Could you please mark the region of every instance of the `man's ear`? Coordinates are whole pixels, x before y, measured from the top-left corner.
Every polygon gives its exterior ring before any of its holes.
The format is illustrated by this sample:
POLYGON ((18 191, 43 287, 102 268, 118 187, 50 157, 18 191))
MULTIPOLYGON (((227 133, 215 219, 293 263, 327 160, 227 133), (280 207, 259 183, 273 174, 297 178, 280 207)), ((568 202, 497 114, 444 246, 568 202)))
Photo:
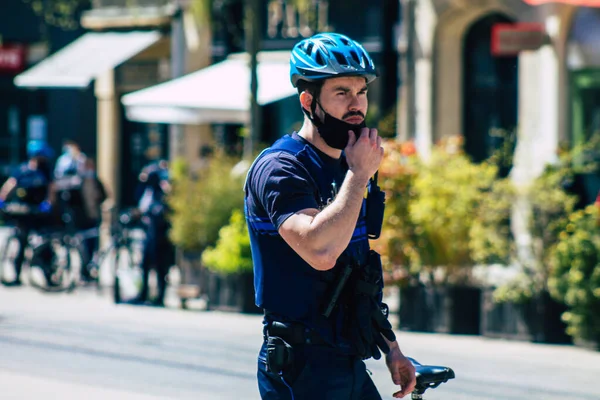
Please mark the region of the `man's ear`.
POLYGON ((302 107, 311 114, 312 114, 312 109, 311 107, 313 99, 313 95, 308 91, 304 90, 300 95, 300 102, 302 107))

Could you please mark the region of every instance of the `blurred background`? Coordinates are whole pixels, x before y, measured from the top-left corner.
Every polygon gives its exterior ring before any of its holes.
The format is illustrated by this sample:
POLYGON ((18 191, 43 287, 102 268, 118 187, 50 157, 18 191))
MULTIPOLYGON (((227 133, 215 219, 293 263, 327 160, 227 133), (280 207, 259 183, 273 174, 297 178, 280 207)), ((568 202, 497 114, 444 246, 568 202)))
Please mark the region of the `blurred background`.
MULTIPOLYGON (((0 378, 9 399, 34 398, 42 386, 67 398, 258 398, 253 371, 261 337, 260 314, 253 301, 252 262, 243 211, 242 183, 251 160, 275 139, 300 128, 303 120, 296 93, 289 81, 289 54, 295 43, 318 32, 339 32, 360 42, 373 58, 381 76, 370 85, 368 123, 385 137, 386 154, 378 181, 387 194, 387 206, 382 236, 371 244, 383 255, 388 303, 409 352, 426 363, 446 363, 455 368, 458 379, 429 393, 431 399, 525 399, 600 398, 597 376, 600 371, 600 119, 600 0, 127 0, 1 0, 0 5, 0 178, 7 188, 19 180, 35 146, 46 146, 59 196, 47 206, 59 216, 50 234, 38 226, 23 233, 22 219, 5 209, 0 246, 0 275, 10 283, 0 291, 0 378), (60 186, 59 155, 74 161, 72 175, 99 181, 104 195, 95 198, 100 214, 79 224, 75 198, 78 188, 60 186), (39 255, 35 243, 25 254, 23 287, 14 267, 18 247, 37 240, 51 247, 51 260, 39 255), (146 252, 152 246, 168 257, 146 252), (92 235, 99 242, 83 248, 92 235), (560 371, 552 366, 570 359, 560 371)), ((389 397, 394 389, 382 363, 372 365, 377 386, 389 397)), ((11 202, 0 190, 2 204, 11 202)))

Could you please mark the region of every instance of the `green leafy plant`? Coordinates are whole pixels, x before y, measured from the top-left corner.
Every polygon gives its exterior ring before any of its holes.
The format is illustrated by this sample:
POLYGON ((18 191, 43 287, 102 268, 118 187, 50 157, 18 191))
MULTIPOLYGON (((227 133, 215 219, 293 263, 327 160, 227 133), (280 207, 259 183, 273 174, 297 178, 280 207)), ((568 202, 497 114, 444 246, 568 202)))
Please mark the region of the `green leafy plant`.
POLYGON ((470 239, 469 246, 473 260, 480 264, 500 264, 507 265, 514 261, 515 255, 515 241, 511 226, 511 214, 516 198, 516 189, 509 178, 494 181, 490 191, 485 193, 475 214, 475 218, 469 232, 470 239))
POLYGON ((434 147, 431 158, 425 162, 416 157, 416 149, 412 142, 400 143, 392 141, 385 141, 386 153, 380 169, 381 185, 386 192, 386 210, 381 238, 372 245, 380 253, 390 280, 397 282, 413 278, 450 283, 465 283, 471 281, 471 270, 474 260, 469 246, 471 229, 476 220, 477 211, 496 178, 497 167, 490 163, 474 163, 463 153, 461 138, 451 137, 439 143, 434 147))
POLYGON ((172 191, 168 198, 168 202, 172 210, 170 217, 172 227, 170 231, 170 238, 174 244, 184 250, 193 251, 201 251, 208 246, 214 245, 218 238, 219 229, 227 224, 233 210, 243 208, 243 186, 244 174, 236 174, 231 172, 238 163, 237 159, 228 156, 221 152, 217 152, 211 157, 207 168, 199 172, 197 176, 193 176, 185 162, 179 160, 173 167, 173 178, 172 191))
POLYGON ((416 227, 410 218, 408 207, 414 196, 413 186, 419 167, 419 163, 413 142, 401 142, 393 140, 385 140, 383 144, 385 151, 385 155, 379 170, 379 185, 386 194, 386 205, 382 231, 379 239, 372 241, 372 248, 381 254, 387 281, 399 283, 407 278, 412 273, 416 272, 419 258, 418 259, 417 239, 415 231, 416 227))
POLYGON ((600 170, 600 131, 599 131, 592 134, 586 142, 577 145, 568 152, 565 152, 562 159, 571 163, 575 173, 598 173, 600 170))
MULTIPOLYGON (((520 273, 509 282, 499 287, 494 294, 495 301, 524 303, 540 293, 548 291, 548 281, 550 273, 550 260, 552 249, 568 222, 568 217, 573 211, 578 197, 569 194, 564 188, 564 182, 573 174, 569 163, 559 163, 555 165, 548 165, 540 176, 530 185, 514 193, 513 202, 523 200, 518 211, 526 214, 527 229, 531 239, 526 245, 521 245, 521 254, 513 256, 521 268, 520 273)), ((516 253, 515 242, 511 239, 511 251, 516 253)))
POLYGON ((241 209, 235 209, 232 213, 229 224, 221 228, 219 232, 219 237, 217 241, 216 246, 207 248, 202 255, 202 262, 208 268, 215 271, 228 274, 251 271, 253 266, 251 254, 250 241, 247 227, 243 212, 241 209))
POLYGON ((568 222, 559 235, 559 240, 552 250, 550 260, 552 266, 549 281, 549 287, 551 295, 558 300, 563 302, 569 307, 569 311, 563 314, 563 319, 568 326, 567 333, 575 338, 593 341, 600 345, 600 213, 597 205, 590 205, 586 209, 576 211, 569 216, 568 222))
POLYGON ((418 237, 419 261, 422 268, 430 271, 434 268, 443 272, 442 279, 444 283, 467 283, 471 281, 471 268, 474 262, 469 244, 471 231, 477 211, 496 178, 498 167, 488 162, 474 163, 462 152, 462 141, 458 138, 450 138, 435 147, 430 160, 422 165, 414 183, 415 196, 408 208, 411 219, 416 226, 416 233, 418 237))

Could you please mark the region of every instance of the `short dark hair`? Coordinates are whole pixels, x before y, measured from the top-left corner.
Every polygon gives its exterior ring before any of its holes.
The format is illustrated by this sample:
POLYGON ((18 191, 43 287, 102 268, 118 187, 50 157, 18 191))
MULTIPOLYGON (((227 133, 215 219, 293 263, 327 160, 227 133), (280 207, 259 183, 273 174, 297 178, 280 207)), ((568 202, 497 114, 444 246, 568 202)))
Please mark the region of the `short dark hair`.
POLYGON ((297 82, 297 86, 298 94, 300 94, 305 91, 306 91, 310 92, 313 96, 314 97, 318 99, 319 96, 323 85, 323 81, 310 82, 305 80, 300 80, 297 82))
POLYGON ((78 143, 72 139, 68 138, 63 140, 63 146, 74 146, 78 148, 80 147, 78 143))

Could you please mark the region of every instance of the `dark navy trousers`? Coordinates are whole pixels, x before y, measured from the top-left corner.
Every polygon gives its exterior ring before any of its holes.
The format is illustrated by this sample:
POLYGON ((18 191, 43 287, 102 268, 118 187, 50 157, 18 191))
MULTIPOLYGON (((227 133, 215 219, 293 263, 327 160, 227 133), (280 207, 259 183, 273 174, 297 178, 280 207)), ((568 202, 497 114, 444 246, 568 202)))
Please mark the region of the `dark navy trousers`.
POLYGON ((358 358, 338 354, 331 348, 325 346, 307 345, 294 346, 294 364, 280 373, 266 370, 266 343, 263 343, 258 358, 258 385, 262 400, 381 400, 381 396, 370 377, 362 360, 358 358))

